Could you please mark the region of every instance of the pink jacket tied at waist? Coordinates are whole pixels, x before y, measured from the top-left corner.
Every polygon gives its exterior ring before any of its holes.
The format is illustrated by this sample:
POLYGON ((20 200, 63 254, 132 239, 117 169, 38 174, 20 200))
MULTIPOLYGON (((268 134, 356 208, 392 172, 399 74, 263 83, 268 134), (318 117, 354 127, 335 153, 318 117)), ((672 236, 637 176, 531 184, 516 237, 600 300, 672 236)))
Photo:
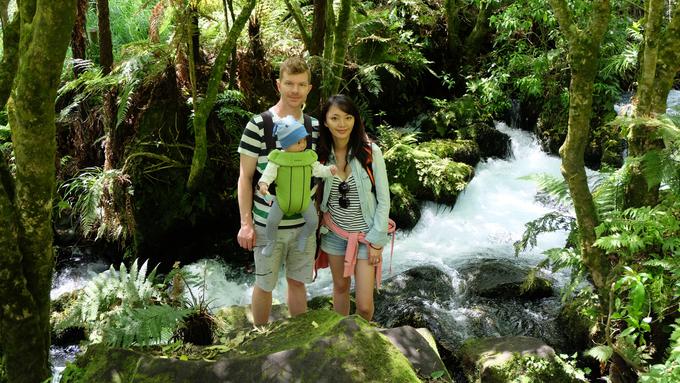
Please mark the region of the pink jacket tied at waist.
MULTIPOLYGON (((361 232, 348 232, 337 226, 327 211, 323 216, 321 224, 325 226, 334 233, 347 241, 347 245, 344 260, 344 269, 343 276, 347 278, 353 276, 358 256, 359 242, 368 246, 370 243, 365 240, 365 233, 361 232)), ((319 248, 319 250, 314 267, 315 279, 319 268, 325 268, 329 266, 327 254, 319 248)), ((394 242, 394 232, 396 229, 396 225, 393 220, 388 219, 388 227, 387 232, 392 233, 390 255, 390 266, 389 271, 391 274, 391 262, 393 254, 394 242)), ((375 273, 376 287, 380 289, 382 274, 382 259, 375 267, 375 273)))

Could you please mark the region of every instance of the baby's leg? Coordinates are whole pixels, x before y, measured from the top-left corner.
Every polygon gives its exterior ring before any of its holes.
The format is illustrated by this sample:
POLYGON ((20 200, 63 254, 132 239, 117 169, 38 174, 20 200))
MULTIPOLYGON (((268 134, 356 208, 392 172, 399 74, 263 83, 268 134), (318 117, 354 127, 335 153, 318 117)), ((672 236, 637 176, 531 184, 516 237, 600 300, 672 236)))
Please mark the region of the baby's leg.
POLYGON ((267 220, 266 227, 266 238, 268 242, 262 251, 262 255, 269 256, 272 254, 276 241, 277 236, 278 228, 283 216, 283 212, 280 208, 276 198, 274 198, 273 203, 270 209, 267 220))
POLYGON ((311 234, 314 233, 318 225, 318 218, 317 211, 313 203, 310 202, 309 206, 306 210, 302 212, 303 217, 305 220, 305 224, 301 229, 299 233, 297 238, 299 251, 304 251, 308 239, 311 234))

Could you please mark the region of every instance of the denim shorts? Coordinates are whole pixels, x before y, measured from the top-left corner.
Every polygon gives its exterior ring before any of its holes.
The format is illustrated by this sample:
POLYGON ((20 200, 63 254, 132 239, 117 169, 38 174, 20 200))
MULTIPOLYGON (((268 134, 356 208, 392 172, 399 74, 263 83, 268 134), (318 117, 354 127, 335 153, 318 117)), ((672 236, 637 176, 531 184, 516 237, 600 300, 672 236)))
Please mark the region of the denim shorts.
MULTIPOLYGON (((321 249, 329 255, 344 256, 346 249, 347 245, 347 241, 331 231, 321 236, 321 249)), ((368 248, 365 244, 359 243, 358 259, 368 260, 368 248)))

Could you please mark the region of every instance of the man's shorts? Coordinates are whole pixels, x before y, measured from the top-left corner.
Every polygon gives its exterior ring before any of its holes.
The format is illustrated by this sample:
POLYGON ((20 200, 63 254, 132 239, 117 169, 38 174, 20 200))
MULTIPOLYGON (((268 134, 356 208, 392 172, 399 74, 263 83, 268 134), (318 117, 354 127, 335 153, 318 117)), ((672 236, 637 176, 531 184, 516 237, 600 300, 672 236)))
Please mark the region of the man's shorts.
POLYGON ((307 284, 313 282, 313 269, 316 247, 316 238, 314 233, 309 237, 306 244, 305 251, 301 252, 297 250, 297 236, 301 228, 291 229, 282 229, 277 231, 277 240, 273 250, 272 255, 268 257, 261 254, 263 248, 266 243, 266 235, 265 228, 257 225, 255 226, 256 236, 256 244, 254 250, 256 285, 263 290, 269 292, 273 291, 278 281, 279 276, 279 272, 284 265, 285 267, 285 277, 307 284))
MULTIPOLYGON (((344 256, 346 251, 347 241, 333 232, 329 231, 329 232, 321 236, 321 250, 322 250, 329 255, 344 256)), ((368 260, 368 248, 365 244, 359 243, 359 249, 357 259, 368 260)))

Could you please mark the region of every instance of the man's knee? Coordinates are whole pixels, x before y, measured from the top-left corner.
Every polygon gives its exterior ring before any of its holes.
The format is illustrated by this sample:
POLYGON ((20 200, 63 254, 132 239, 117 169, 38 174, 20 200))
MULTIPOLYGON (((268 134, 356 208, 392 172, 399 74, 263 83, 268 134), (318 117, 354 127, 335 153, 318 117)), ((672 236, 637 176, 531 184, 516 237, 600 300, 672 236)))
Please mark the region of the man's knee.
POLYGON ((291 278, 287 278, 288 288, 291 290, 304 290, 305 288, 305 284, 302 282, 291 278))

